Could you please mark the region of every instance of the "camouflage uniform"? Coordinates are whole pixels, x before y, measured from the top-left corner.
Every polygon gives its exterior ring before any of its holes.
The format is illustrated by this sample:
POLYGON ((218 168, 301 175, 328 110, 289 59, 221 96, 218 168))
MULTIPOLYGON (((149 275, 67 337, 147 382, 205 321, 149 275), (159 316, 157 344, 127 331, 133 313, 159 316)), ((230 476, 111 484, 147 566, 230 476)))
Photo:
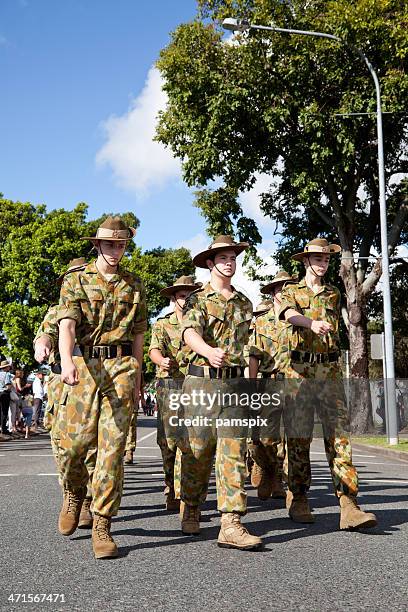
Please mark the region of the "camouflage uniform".
MULTIPOLYGON (((248 345, 248 351, 249 357, 255 357, 259 362, 258 377, 275 379, 278 368, 275 361, 278 357, 280 350, 277 340, 278 327, 282 327, 287 325, 278 321, 272 305, 269 311, 257 317, 252 325, 252 331, 248 345)), ((282 479, 283 466, 285 458, 285 441, 280 435, 280 423, 282 410, 274 410, 271 416, 275 422, 273 429, 276 435, 272 437, 252 436, 249 448, 253 461, 265 471, 275 473, 282 479)), ((283 356, 279 357, 281 364, 283 356)))
POLYGON ((172 359, 178 365, 167 371, 156 366, 157 435, 157 441, 162 455, 166 493, 174 489, 176 498, 179 494, 180 486, 181 456, 177 449, 177 438, 167 425, 170 414, 169 403, 169 394, 181 389, 185 373, 185 363, 183 363, 183 353, 181 335, 181 327, 175 311, 159 319, 152 325, 152 334, 149 352, 155 349, 159 350, 163 357, 172 359))
POLYGON ((97 447, 97 457, 92 484, 94 513, 107 517, 117 514, 120 504, 123 482, 123 456, 134 400, 137 371, 140 366, 134 357, 120 355, 121 346, 132 345, 136 334, 142 333, 147 329, 145 291, 141 280, 130 273, 121 269, 107 280, 98 271, 94 261, 82 271, 68 273, 61 288, 58 321, 66 318, 76 320, 76 337, 83 356, 72 356, 79 375, 79 384, 72 387, 64 385, 57 416, 56 432, 62 481, 65 488, 82 493, 87 480, 85 461, 89 448, 97 447), (111 359, 102 353, 96 358, 91 353, 91 346, 117 346, 118 356, 111 359))
MULTIPOLYGON (((205 436, 199 436, 192 427, 184 438, 182 452, 181 499, 191 506, 197 506, 205 500, 213 461, 215 454, 215 464, 218 510, 224 513, 246 514, 247 502, 244 487, 246 471, 245 457, 247 448, 247 432, 237 437, 225 436, 218 431, 218 436, 212 432, 205 436)), ((225 366, 245 368, 244 349, 248 342, 250 324, 252 317, 252 304, 241 292, 234 290, 230 298, 226 298, 209 284, 191 294, 184 307, 183 331, 193 327, 208 345, 220 348, 226 352, 225 366)), ((196 389, 219 390, 221 394, 230 392, 235 379, 210 379, 187 374, 182 392, 190 395, 196 389)), ((189 364, 208 367, 208 360, 190 350, 187 355, 189 364)), ((217 410, 222 412, 223 406, 218 405, 217 410)), ((231 406, 234 413, 235 406, 231 406)))
POLYGON ((310 290, 304 279, 297 284, 285 286, 282 292, 280 318, 290 308, 313 320, 324 320, 332 324, 333 330, 323 337, 314 333, 311 329, 290 325, 288 341, 286 347, 290 360, 284 369, 288 385, 293 379, 293 387, 289 391, 294 417, 303 433, 296 441, 296 453, 301 463, 293 468, 294 472, 290 474, 290 456, 289 460, 289 478, 292 482, 291 490, 295 493, 305 493, 309 489, 311 480, 310 461, 310 444, 312 439, 315 408, 322 423, 325 449, 336 494, 356 495, 358 491, 358 474, 352 462, 351 446, 349 435, 349 419, 343 393, 341 368, 338 360, 327 361, 328 354, 340 355, 338 330, 340 311, 340 291, 335 287, 327 284, 321 286, 317 292, 310 290), (312 363, 301 362, 302 356, 306 353, 325 355, 325 362, 317 363, 312 356, 312 363), (309 383, 314 386, 304 386, 309 383), (308 389, 311 393, 305 393, 308 389))
MULTIPOLYGON (((50 431, 50 435, 52 450, 57 467, 59 471, 59 453, 57 440, 60 438, 56 426, 60 398, 64 387, 59 374, 51 371, 48 378, 47 393, 48 400, 44 416, 44 427, 50 431)), ((52 348, 48 362, 51 367, 59 366, 60 358, 58 350, 58 325, 57 320, 58 306, 56 305, 49 308, 38 330, 34 340, 34 345, 40 337, 46 335, 50 339, 52 348)), ((96 459, 96 448, 93 448, 88 451, 85 463, 88 473, 88 477, 86 497, 91 499, 92 495, 92 478, 95 467, 96 459)), ((61 475, 59 475, 60 484, 62 485, 61 475)))

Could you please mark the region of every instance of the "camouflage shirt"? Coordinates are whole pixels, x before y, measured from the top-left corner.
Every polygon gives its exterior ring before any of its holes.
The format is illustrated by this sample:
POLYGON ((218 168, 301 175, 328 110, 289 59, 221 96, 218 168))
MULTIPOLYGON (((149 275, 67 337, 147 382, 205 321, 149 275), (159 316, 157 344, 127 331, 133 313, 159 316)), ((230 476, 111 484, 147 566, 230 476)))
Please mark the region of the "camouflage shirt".
POLYGON ((59 361, 58 344, 58 332, 59 332, 57 320, 58 306, 54 305, 49 308, 43 320, 38 329, 33 342, 34 346, 38 339, 43 336, 47 336, 50 340, 52 349, 48 361, 51 364, 59 361))
MULTIPOLYGON (((248 342, 250 325, 252 318, 252 304, 246 296, 233 288, 233 294, 227 299, 212 287, 210 283, 192 293, 186 302, 183 313, 182 332, 191 327, 197 331, 207 344, 213 347, 218 347, 226 352, 226 358, 225 362, 227 366, 238 366, 245 367, 246 363, 244 355, 244 349, 248 342)), ((189 350, 186 357, 191 364, 208 367, 209 363, 206 358, 189 350)))
POLYGON ((107 280, 98 271, 94 261, 86 266, 84 270, 76 271, 66 274, 61 290, 58 317, 58 321, 67 318, 76 320, 76 335, 78 344, 89 345, 115 345, 125 343, 132 343, 136 335, 147 330, 147 317, 145 291, 142 281, 131 273, 121 269, 107 280))
POLYGON ((322 285, 316 293, 308 287, 304 278, 300 283, 287 285, 283 288, 281 306, 279 316, 284 320, 284 312, 289 309, 293 309, 307 317, 314 320, 323 320, 332 324, 333 330, 325 336, 319 336, 310 329, 290 324, 289 335, 290 350, 306 351, 316 353, 325 353, 339 350, 339 337, 338 333, 340 312, 340 292, 336 287, 329 285, 322 285))
POLYGON ((168 371, 162 370, 160 366, 156 366, 156 374, 157 378, 183 378, 185 374, 185 367, 186 365, 183 350, 181 335, 181 325, 178 320, 176 313, 172 312, 163 317, 159 318, 152 326, 152 334, 149 352, 153 349, 159 350, 164 357, 170 358, 178 363, 178 367, 174 367, 168 371))
POLYGON ((283 371, 287 367, 289 360, 288 335, 289 324, 278 320, 276 316, 273 307, 268 312, 257 317, 253 325, 253 332, 250 338, 248 348, 249 356, 253 356, 259 360, 259 372, 271 374, 272 372, 283 371))

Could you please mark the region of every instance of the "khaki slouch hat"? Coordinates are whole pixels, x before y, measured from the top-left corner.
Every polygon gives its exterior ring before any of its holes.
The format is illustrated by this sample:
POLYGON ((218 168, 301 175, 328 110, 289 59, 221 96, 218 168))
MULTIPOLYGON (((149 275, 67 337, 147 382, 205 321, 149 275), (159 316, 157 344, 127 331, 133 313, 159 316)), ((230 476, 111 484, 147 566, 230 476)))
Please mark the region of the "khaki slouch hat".
POLYGON ((293 283, 297 283, 299 279, 295 276, 292 276, 284 270, 280 270, 271 281, 260 289, 260 292, 265 295, 266 294, 270 294, 275 286, 279 284, 293 283))
POLYGON ((213 257, 213 256, 222 251, 229 250, 233 250, 238 255, 250 246, 248 242, 235 242, 232 236, 228 235, 218 235, 207 249, 195 255, 193 262, 196 267, 207 268, 206 260, 213 257))
POLYGON ((290 259, 297 261, 301 261, 305 257, 311 254, 332 254, 341 252, 341 247, 336 244, 330 244, 326 239, 322 238, 315 238, 306 244, 303 251, 292 255, 290 259))
POLYGON ((203 284, 200 282, 195 282, 192 276, 180 276, 174 283, 174 284, 164 288, 159 292, 161 296, 167 297, 171 297, 175 293, 179 291, 186 290, 193 291, 200 288, 203 284))
POLYGON ((98 228, 95 237, 86 236, 81 238, 83 240, 88 240, 95 241, 99 240, 118 241, 130 240, 136 235, 136 229, 132 227, 128 227, 124 221, 118 216, 113 217, 109 216, 98 228))

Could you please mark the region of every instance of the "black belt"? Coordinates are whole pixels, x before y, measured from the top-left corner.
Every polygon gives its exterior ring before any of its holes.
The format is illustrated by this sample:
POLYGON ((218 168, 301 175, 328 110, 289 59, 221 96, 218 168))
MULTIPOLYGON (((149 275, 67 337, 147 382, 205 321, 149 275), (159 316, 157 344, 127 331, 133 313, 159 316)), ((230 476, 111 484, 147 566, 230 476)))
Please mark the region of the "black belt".
POLYGON ((188 367, 188 374, 195 376, 202 377, 208 377, 212 379, 235 378, 243 376, 244 368, 238 367, 227 367, 217 368, 211 367, 207 368, 202 366, 198 366, 191 364, 188 367))
POLYGON ((285 377, 284 373, 280 372, 272 373, 263 372, 261 375, 262 379, 266 379, 283 380, 285 377))
POLYGON ((112 359, 117 357, 132 356, 133 354, 133 349, 132 344, 122 344, 120 345, 81 345, 79 347, 84 358, 95 359, 101 358, 106 359, 112 359))
POLYGON ((290 354, 291 360, 296 363, 321 363, 336 362, 340 359, 340 354, 338 351, 329 353, 315 353, 299 351, 291 351, 290 354))

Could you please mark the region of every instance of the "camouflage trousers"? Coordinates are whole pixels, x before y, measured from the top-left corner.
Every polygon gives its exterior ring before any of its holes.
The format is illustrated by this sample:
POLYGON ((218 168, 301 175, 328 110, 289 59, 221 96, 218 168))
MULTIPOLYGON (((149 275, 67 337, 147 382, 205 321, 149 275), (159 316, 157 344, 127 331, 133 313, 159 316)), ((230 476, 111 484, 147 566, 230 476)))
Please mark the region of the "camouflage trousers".
POLYGON ((356 496, 358 492, 358 473, 352 462, 352 454, 349 430, 349 418, 342 385, 341 369, 337 363, 319 364, 301 364, 294 363, 284 372, 288 380, 285 384, 287 393, 286 404, 293 417, 291 424, 291 435, 287 430, 288 442, 288 484, 292 492, 307 492, 311 483, 310 446, 313 436, 315 410, 321 424, 326 456, 329 466, 335 492, 338 497, 343 494, 356 496))
POLYGON ((170 406, 170 396, 175 397, 179 395, 182 389, 183 379, 158 379, 156 386, 157 416, 157 443, 161 451, 163 465, 165 485, 165 492, 174 491, 175 497, 180 499, 181 459, 181 452, 179 448, 178 436, 169 425, 169 419, 172 412, 170 406))
POLYGON ((123 457, 131 416, 134 406, 134 396, 138 363, 134 357, 123 357, 119 359, 86 359, 74 356, 73 359, 79 375, 79 384, 73 387, 65 385, 61 395, 56 417, 54 437, 58 450, 58 462, 63 487, 84 494, 88 480, 87 459, 89 452, 95 449, 96 459, 92 480, 92 510, 97 514, 109 517, 117 514, 120 504, 123 486, 123 457))
POLYGON ((284 477, 286 453, 286 444, 284 438, 267 438, 263 437, 258 440, 249 439, 248 449, 252 459, 255 463, 261 467, 263 471, 275 474, 280 480, 284 477))
MULTIPOLYGON (((210 476, 215 456, 215 467, 217 498, 217 506, 219 511, 224 513, 237 512, 245 515, 247 508, 247 498, 245 490, 247 438, 248 432, 242 430, 234 432, 228 428, 215 430, 214 427, 186 426, 181 428, 180 443, 182 452, 181 471, 181 499, 189 505, 196 506, 204 502, 207 495, 210 476)), ((188 375, 183 386, 183 393, 191 397, 194 390, 201 390, 212 393, 215 389, 223 393, 228 393, 231 389, 231 383, 226 380, 211 380, 188 375)), ((221 405, 215 405, 210 413, 212 418, 222 415, 225 407, 221 405)), ((197 411, 194 406, 182 410, 186 418, 193 418, 197 411)), ((228 415, 235 414, 234 405, 228 405, 228 415)), ((205 413, 205 407, 201 406, 198 412, 205 413)))
MULTIPOLYGON (((59 374, 51 373, 48 380, 47 393, 48 401, 44 417, 44 425, 50 432, 51 445, 54 458, 57 466, 59 477, 59 482, 62 487, 62 482, 59 461, 59 453, 57 441, 59 438, 56 425, 60 398, 64 387, 59 374)), ((85 462, 88 473, 87 490, 86 495, 87 499, 92 497, 92 478, 96 461, 96 449, 94 448, 88 451, 85 462)))
POLYGON ((130 423, 127 437, 125 447, 125 451, 130 451, 134 452, 136 448, 137 428, 137 408, 132 411, 130 423))

